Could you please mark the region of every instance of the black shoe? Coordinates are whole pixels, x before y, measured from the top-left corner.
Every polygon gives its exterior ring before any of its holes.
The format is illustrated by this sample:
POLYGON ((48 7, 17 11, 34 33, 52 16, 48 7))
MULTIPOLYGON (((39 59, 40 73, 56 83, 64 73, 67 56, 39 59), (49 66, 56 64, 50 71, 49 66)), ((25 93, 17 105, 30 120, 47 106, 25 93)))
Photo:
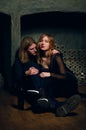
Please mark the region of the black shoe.
POLYGON ((49 107, 49 103, 47 98, 39 98, 37 101, 37 103, 40 107, 47 108, 49 107))
POLYGON ((39 94, 39 91, 35 90, 27 90, 26 92, 39 94))
POLYGON ((79 95, 75 95, 73 96, 68 99, 67 100, 64 104, 65 105, 60 106, 62 107, 57 108, 56 112, 56 116, 63 117, 65 116, 77 107, 78 104, 80 103, 81 99, 79 95))
POLYGON ((36 100, 40 98, 40 95, 38 90, 28 90, 26 91, 27 97, 28 97, 32 100, 36 100))

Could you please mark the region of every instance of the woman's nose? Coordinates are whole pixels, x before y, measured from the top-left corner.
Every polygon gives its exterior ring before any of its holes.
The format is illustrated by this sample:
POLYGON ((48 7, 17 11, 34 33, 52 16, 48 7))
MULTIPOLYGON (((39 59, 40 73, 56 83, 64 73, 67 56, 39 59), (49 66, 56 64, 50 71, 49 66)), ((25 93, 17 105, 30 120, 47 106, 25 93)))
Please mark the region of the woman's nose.
POLYGON ((37 50, 35 47, 34 49, 35 53, 37 50))
POLYGON ((44 40, 41 44, 43 45, 45 43, 44 40))

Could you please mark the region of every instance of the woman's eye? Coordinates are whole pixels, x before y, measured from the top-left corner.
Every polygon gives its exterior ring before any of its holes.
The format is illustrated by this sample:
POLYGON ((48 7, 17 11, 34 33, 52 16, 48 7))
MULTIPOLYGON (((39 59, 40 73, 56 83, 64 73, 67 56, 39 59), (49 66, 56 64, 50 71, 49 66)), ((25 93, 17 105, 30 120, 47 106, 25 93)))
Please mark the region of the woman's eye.
POLYGON ((46 40, 45 42, 47 42, 46 40))

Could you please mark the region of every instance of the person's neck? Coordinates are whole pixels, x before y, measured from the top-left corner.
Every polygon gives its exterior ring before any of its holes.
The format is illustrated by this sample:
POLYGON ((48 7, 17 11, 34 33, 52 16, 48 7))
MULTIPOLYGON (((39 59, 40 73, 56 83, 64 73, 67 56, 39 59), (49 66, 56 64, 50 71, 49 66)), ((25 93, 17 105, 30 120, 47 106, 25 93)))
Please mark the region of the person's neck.
POLYGON ((46 53, 48 52, 46 51, 42 51, 41 54, 42 57, 47 57, 46 53))

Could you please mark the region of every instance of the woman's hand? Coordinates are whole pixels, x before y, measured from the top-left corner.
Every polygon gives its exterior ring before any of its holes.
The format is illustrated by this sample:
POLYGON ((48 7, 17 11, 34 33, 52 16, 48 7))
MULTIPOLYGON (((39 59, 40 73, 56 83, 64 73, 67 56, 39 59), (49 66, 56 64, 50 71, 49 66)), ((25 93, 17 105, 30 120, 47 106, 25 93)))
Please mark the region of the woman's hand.
POLYGON ((50 72, 41 72, 40 75, 41 78, 48 77, 52 76, 51 75, 50 72))
POLYGON ((34 67, 30 67, 27 71, 25 71, 26 76, 31 75, 35 75, 39 73, 39 70, 38 69, 34 67))
POLYGON ((53 50, 52 51, 52 55, 57 54, 57 53, 60 54, 60 51, 55 49, 53 50))

